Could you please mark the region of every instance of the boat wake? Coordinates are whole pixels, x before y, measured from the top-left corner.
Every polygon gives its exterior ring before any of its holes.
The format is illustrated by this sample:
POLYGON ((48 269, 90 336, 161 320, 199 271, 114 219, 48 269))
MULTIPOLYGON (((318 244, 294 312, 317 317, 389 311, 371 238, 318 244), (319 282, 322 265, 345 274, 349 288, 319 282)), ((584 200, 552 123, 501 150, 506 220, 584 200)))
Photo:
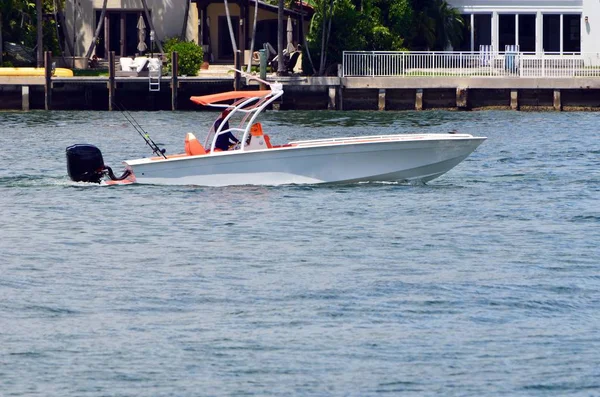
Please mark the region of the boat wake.
POLYGON ((96 187, 101 186, 97 183, 77 182, 72 181, 66 176, 31 175, 30 175, 20 175, 4 177, 0 177, 0 188, 4 187, 11 188, 29 188, 52 187, 96 187))

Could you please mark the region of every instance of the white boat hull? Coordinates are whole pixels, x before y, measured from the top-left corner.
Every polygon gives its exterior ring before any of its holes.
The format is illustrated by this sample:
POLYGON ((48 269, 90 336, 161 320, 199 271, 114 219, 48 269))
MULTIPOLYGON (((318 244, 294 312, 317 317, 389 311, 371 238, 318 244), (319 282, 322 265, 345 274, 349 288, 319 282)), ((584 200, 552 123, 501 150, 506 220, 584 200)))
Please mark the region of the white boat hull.
POLYGON ((134 173, 137 183, 206 186, 347 183, 377 181, 407 181, 418 180, 426 182, 440 176, 458 164, 476 149, 486 139, 463 134, 426 134, 422 135, 397 135, 378 137, 341 138, 333 140, 321 140, 292 142, 293 146, 252 151, 237 151, 219 152, 207 155, 182 157, 163 160, 145 159, 124 161, 126 165, 134 173))

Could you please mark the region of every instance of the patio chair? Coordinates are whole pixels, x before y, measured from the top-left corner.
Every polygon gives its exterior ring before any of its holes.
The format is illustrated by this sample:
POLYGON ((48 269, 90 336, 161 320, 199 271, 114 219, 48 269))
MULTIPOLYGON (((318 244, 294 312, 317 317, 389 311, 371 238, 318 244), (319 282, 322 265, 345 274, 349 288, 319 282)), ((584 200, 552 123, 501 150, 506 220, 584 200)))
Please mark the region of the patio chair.
POLYGON ((511 73, 517 74, 519 67, 519 45, 505 45, 505 70, 511 73))
POLYGON ((479 51, 480 65, 483 66, 491 66, 494 51, 493 50, 493 46, 491 45, 480 45, 479 51))

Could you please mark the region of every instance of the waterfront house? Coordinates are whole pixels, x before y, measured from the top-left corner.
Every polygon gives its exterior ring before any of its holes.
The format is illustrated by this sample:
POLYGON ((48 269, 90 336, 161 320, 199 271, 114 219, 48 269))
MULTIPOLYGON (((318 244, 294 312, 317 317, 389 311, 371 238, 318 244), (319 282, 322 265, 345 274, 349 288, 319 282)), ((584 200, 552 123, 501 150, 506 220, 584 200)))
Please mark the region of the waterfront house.
MULTIPOLYGON (((117 56, 132 56, 139 52, 138 47, 140 40, 140 17, 146 26, 145 43, 148 48, 147 52, 158 50, 156 43, 151 42, 150 26, 154 27, 153 39, 163 41, 167 38, 181 35, 185 13, 185 0, 147 0, 152 25, 148 21, 141 0, 108 0, 108 7, 104 19, 104 23, 98 38, 95 53, 99 58, 106 58, 108 51, 115 51, 117 56)), ((185 38, 203 46, 207 61, 219 63, 233 63, 233 54, 225 8, 223 0, 189 0, 192 2, 188 17, 185 38)), ((229 8, 238 49, 244 52, 247 60, 250 45, 254 14, 254 6, 258 6, 257 27, 255 49, 263 48, 263 44, 269 42, 276 50, 277 46, 277 7, 258 0, 229 0, 229 8)), ((73 32, 74 25, 76 34, 74 56, 84 56, 93 39, 95 30, 99 23, 104 0, 67 0, 65 17, 69 32, 73 32)), ((302 36, 307 31, 312 9, 306 5, 301 9, 285 9, 286 24, 284 32, 290 24, 293 44, 301 43, 302 36)))
POLYGON ((600 27, 600 3, 595 0, 449 0, 449 4, 458 9, 463 16, 465 23, 463 42, 456 50, 463 51, 479 51, 482 46, 490 46, 495 51, 503 52, 509 46, 518 45, 519 51, 539 54, 546 53, 570 54, 577 53, 600 53, 600 43, 597 38, 600 27))

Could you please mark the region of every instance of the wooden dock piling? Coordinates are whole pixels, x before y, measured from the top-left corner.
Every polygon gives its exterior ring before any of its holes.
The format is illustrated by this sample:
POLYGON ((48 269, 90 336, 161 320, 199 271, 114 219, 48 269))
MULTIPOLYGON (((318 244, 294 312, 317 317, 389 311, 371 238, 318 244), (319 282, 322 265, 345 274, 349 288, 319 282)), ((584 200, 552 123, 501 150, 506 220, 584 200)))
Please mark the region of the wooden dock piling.
POLYGON ((327 109, 330 110, 335 110, 336 108, 336 87, 332 86, 331 86, 329 87, 328 88, 328 104, 327 109))
POLYGON ((21 87, 22 93, 22 110, 25 111, 29 111, 30 109, 30 102, 29 98, 30 92, 29 86, 25 85, 21 87))
POLYGON ((562 90, 556 89, 558 90, 554 90, 553 95, 553 104, 554 110, 558 111, 562 111, 561 91, 562 90))
POLYGON ((172 66, 171 71, 172 69, 171 90, 171 110, 177 110, 178 100, 178 73, 179 75, 178 66, 178 52, 172 52, 172 66))
POLYGON ((113 106, 115 99, 116 84, 115 83, 115 52, 110 50, 109 55, 109 82, 108 80, 109 99, 108 107, 109 111, 113 111, 113 106))
POLYGON ((386 90, 384 89, 379 89, 378 96, 378 110, 380 111, 384 111, 386 108, 385 103, 386 105, 386 90))
POLYGON ((456 105, 458 109, 468 109, 468 89, 464 87, 459 87, 457 88, 456 89, 456 105))
POLYGON ((519 90, 511 90, 510 95, 510 108, 513 110, 519 110, 518 91, 519 90))
POLYGON ((234 66, 235 70, 234 85, 234 90, 237 91, 241 89, 241 75, 239 71, 241 68, 241 62, 242 54, 240 50, 237 50, 234 55, 234 66))
POLYGON ((423 89, 417 89, 416 91, 415 106, 415 110, 419 111, 423 110, 423 89))
POLYGON ((50 110, 52 101, 52 52, 47 50, 44 54, 45 79, 45 84, 44 82, 45 90, 45 110, 50 110))

